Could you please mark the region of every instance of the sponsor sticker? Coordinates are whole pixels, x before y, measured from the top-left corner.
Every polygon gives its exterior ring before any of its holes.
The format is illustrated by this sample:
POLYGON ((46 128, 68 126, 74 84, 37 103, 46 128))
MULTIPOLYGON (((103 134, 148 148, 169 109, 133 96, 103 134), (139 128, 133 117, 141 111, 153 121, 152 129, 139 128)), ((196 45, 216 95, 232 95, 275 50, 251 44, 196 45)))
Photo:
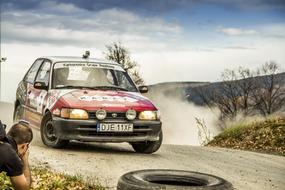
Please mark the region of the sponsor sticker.
POLYGON ((101 101, 118 102, 129 102, 134 103, 132 102, 137 102, 138 100, 133 98, 124 96, 125 97, 119 96, 96 96, 98 95, 90 96, 85 95, 78 98, 83 101, 101 101))
POLYGON ((115 70, 124 71, 124 70, 121 66, 113 64, 105 63, 94 63, 90 62, 86 63, 82 62, 60 62, 55 64, 54 69, 60 68, 64 68, 69 67, 67 68, 78 67, 92 67, 106 69, 111 69, 115 70))
POLYGON ((68 90, 51 90, 48 97, 47 104, 47 108, 51 109, 60 98, 61 97, 68 93, 69 93, 73 91, 75 91, 70 89, 68 90))
POLYGON ((42 113, 44 104, 44 100, 47 94, 47 91, 43 90, 42 90, 40 94, 37 98, 37 111, 38 113, 42 113))
POLYGON ((88 77, 89 73, 89 72, 82 70, 82 67, 70 67, 69 70, 69 72, 67 80, 77 80, 86 81, 88 77))

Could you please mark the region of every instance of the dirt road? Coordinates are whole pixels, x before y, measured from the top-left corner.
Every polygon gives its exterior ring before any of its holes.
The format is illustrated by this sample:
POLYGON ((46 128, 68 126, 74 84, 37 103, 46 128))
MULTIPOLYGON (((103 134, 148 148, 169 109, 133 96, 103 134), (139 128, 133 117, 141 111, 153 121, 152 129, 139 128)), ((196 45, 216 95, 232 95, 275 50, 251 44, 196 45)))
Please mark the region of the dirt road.
MULTIPOLYGON (((250 152, 207 147, 170 145, 163 145, 157 153, 150 155, 135 154, 128 144, 118 144, 82 143, 72 142, 66 149, 62 150, 48 148, 43 145, 40 140, 38 131, 35 131, 35 139, 31 147, 31 159, 33 165, 39 164, 43 165, 47 165, 57 171, 64 172, 70 174, 78 174, 89 180, 94 181, 98 180, 101 184, 111 189, 115 189, 118 178, 123 174, 129 171, 141 169, 177 169, 203 172, 219 176, 231 182, 236 189, 245 190, 259 190, 264 189, 281 190, 285 189, 285 157, 250 152)), ((12 105, 5 105, 0 103, 0 118, 6 122, 11 123, 8 118, 12 118, 6 114, 12 114, 12 105)))

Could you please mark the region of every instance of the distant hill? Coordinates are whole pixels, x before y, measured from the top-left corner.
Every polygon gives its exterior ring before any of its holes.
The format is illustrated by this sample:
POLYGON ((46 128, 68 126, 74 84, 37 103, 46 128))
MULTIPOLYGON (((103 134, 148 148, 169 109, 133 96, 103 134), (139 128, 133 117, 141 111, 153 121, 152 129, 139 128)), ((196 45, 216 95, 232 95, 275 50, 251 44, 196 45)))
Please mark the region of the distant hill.
MULTIPOLYGON (((168 82, 160 83, 152 85, 149 86, 149 92, 147 96, 151 97, 159 94, 163 94, 166 96, 175 98, 184 99, 190 102, 192 102, 198 105, 203 105, 203 100, 201 100, 201 97, 197 94, 195 89, 198 88, 206 88, 206 91, 209 91, 220 88, 223 84, 223 82, 193 82, 189 81, 191 82, 168 82)), ((276 73, 277 78, 283 78, 285 81, 285 72, 277 74, 276 73)), ((264 76, 259 76, 254 78, 257 80, 261 80, 264 79, 264 76)))
POLYGON ((150 97, 162 94, 166 96, 176 98, 180 98, 184 99, 186 96, 187 89, 193 88, 199 86, 210 84, 210 82, 163 82, 165 83, 160 83, 147 86, 149 87, 149 91, 148 96, 150 97))
MULTIPOLYGON (((214 83, 209 83, 202 86, 195 87, 189 87, 185 89, 185 94, 186 98, 188 101, 193 102, 198 105, 204 105, 204 102, 201 98, 197 93, 200 89, 196 89, 199 88, 203 88, 203 92, 209 92, 209 93, 214 90, 220 89, 221 92, 223 90, 223 86, 225 82, 212 82, 214 83)), ((285 81, 285 72, 281 73, 279 73, 275 75, 276 79, 276 81, 281 81, 281 85, 280 83, 280 85, 285 87, 285 83, 283 81, 285 81)), ((265 81, 267 76, 256 76, 258 77, 254 77, 254 80, 258 82, 259 81, 265 81)), ((252 79, 241 79, 243 80, 239 80, 236 82, 246 82, 252 79)))

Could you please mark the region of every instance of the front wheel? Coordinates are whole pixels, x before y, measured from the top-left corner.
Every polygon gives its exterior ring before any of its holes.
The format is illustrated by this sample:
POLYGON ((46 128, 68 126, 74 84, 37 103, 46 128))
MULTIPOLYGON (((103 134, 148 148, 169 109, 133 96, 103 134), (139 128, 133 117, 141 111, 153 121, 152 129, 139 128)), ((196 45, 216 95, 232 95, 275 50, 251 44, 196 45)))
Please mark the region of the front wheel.
POLYGON ((151 141, 141 142, 131 143, 132 146, 135 151, 139 153, 150 154, 156 152, 160 147, 162 143, 163 137, 162 131, 160 131, 159 136, 159 140, 155 141, 151 141))
POLYGON ((70 142, 67 140, 63 140, 57 137, 56 138, 55 131, 55 127, 53 123, 51 114, 47 113, 43 118, 41 126, 41 138, 43 143, 48 146, 54 148, 62 148, 68 144, 70 142))

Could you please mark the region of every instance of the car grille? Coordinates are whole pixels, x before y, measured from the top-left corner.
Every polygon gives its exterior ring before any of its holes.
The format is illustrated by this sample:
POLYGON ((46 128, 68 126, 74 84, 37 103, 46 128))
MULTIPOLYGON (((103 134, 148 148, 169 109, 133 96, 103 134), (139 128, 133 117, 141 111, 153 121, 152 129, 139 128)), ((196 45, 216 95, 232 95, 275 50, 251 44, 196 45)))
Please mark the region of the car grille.
POLYGON ((143 132, 139 132, 127 133, 104 133, 90 132, 86 133, 85 131, 84 135, 93 136, 108 136, 108 137, 112 136, 123 137, 138 136, 144 136, 148 133, 143 132))
POLYGON ((134 126, 134 132, 97 132, 96 126, 90 125, 83 125, 85 126, 80 126, 79 130, 81 135, 94 136, 126 136, 124 137, 133 136, 143 136, 147 135, 148 132, 146 131, 135 131, 138 130, 148 130, 149 128, 149 126, 134 126))

